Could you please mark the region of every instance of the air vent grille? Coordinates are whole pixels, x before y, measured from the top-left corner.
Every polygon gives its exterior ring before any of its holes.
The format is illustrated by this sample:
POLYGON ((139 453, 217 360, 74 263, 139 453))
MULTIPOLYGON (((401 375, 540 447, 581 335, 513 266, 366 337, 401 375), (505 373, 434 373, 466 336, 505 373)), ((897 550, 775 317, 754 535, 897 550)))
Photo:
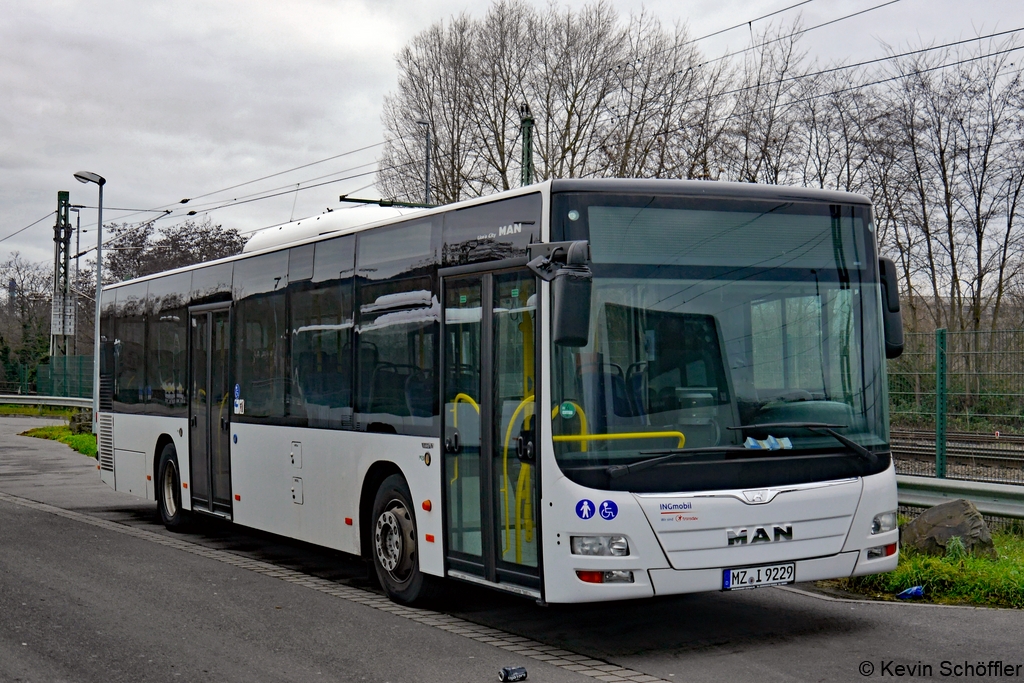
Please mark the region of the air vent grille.
POLYGON ((99 464, 101 469, 112 472, 114 471, 114 450, 113 427, 113 414, 108 414, 100 413, 98 418, 99 426, 97 445, 99 464))

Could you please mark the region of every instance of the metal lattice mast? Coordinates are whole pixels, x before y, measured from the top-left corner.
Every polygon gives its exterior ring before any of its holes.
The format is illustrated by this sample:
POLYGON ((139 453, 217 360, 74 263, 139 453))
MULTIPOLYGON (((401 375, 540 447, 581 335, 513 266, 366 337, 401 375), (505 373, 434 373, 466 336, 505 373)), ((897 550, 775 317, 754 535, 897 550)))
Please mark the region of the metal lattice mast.
POLYGON ((75 335, 75 304, 71 288, 70 265, 70 243, 72 231, 70 220, 69 191, 58 191, 56 222, 54 228, 54 258, 50 353, 51 357, 66 356, 68 351, 68 338, 75 335))

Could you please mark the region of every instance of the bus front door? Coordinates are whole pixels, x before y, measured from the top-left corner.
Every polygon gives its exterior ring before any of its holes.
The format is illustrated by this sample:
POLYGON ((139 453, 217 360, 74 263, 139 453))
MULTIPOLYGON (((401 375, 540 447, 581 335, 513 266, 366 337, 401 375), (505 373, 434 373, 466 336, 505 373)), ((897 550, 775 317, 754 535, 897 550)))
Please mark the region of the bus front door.
POLYGON ((449 276, 444 279, 444 332, 442 390, 444 401, 444 452, 446 545, 449 574, 539 590, 540 570, 536 469, 533 465, 535 444, 536 280, 528 270, 503 271, 449 276))
POLYGON ((190 489, 193 509, 230 517, 232 511, 230 472, 230 415, 232 404, 229 381, 230 320, 229 309, 200 307, 191 311, 190 414, 190 489))

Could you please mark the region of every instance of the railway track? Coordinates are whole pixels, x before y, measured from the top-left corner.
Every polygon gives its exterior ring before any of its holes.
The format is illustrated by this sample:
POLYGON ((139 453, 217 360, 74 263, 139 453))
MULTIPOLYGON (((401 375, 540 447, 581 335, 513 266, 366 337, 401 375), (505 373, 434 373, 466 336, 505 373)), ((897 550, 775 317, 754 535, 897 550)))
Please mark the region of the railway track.
MULTIPOLYGON (((1024 436, 1012 436, 963 432, 952 432, 947 434, 947 477, 1004 483, 1024 483, 1024 436)), ((927 430, 895 430, 891 431, 891 445, 898 472, 902 474, 916 474, 934 477, 935 461, 935 433, 927 430)))

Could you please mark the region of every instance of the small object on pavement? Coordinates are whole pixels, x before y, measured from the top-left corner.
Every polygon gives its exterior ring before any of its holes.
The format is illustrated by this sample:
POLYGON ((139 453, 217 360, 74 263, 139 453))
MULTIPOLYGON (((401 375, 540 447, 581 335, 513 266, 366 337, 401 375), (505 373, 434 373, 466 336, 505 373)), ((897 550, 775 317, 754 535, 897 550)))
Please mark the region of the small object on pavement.
POLYGON ((924 594, 923 586, 918 585, 907 589, 899 593, 896 598, 905 600, 907 599, 922 598, 924 594))
POLYGON ((525 667, 517 666, 512 667, 504 667, 500 669, 498 675, 499 681, 506 682, 526 681, 528 673, 525 667))

